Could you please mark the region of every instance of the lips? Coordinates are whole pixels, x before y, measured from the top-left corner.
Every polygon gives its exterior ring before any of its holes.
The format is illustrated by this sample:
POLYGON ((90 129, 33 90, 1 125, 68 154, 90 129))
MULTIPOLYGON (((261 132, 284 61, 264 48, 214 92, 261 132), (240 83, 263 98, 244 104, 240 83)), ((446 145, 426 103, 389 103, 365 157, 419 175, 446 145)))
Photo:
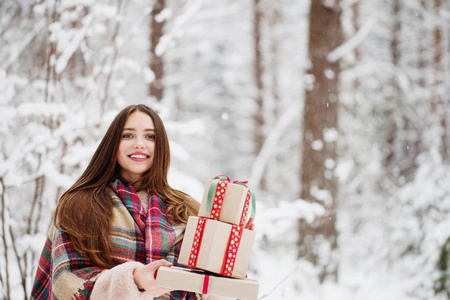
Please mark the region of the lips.
POLYGON ((148 158, 148 157, 147 155, 143 155, 139 154, 140 155, 131 155, 128 157, 132 158, 141 159, 148 158))
POLYGON ((133 153, 127 156, 131 158, 131 159, 139 161, 144 160, 150 157, 150 156, 144 153, 133 153))

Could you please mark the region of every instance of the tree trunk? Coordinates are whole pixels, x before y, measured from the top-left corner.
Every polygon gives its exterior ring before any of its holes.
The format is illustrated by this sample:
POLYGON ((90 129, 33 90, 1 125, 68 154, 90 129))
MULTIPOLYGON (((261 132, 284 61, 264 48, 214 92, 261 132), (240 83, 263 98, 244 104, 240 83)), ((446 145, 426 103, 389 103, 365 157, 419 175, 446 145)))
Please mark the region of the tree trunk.
POLYGON ((321 269, 320 279, 323 280, 327 277, 337 278, 337 262, 333 261, 332 254, 337 248, 336 211, 337 183, 334 172, 334 166, 337 160, 336 141, 333 137, 337 130, 338 85, 339 63, 329 63, 326 56, 341 43, 340 11, 339 1, 335 0, 331 5, 320 1, 312 1, 310 15, 309 44, 309 53, 311 61, 311 74, 314 78, 314 84, 306 93, 303 120, 303 141, 301 175, 301 188, 300 197, 304 200, 321 204, 327 210, 324 215, 316 218, 311 225, 302 220, 299 221, 300 236, 299 241, 299 256, 307 259, 321 269), (329 252, 326 256, 319 256, 319 247, 324 247, 323 243, 327 244, 329 252))
POLYGON ((281 15, 280 6, 281 4, 277 1, 272 2, 270 21, 271 36, 270 47, 270 58, 271 56, 270 65, 271 91, 273 102, 273 115, 275 120, 277 120, 280 114, 281 104, 279 92, 279 82, 278 78, 279 60, 279 46, 281 43, 280 39, 277 34, 277 27, 281 20, 281 15))
MULTIPOLYGON (((253 115, 253 124, 254 128, 253 132, 254 144, 254 155, 256 158, 262 148, 265 139, 264 132, 264 126, 265 122, 264 115, 264 101, 263 94, 264 90, 263 75, 264 71, 262 53, 261 40, 262 36, 261 29, 261 23, 263 16, 261 9, 260 0, 253 0, 253 45, 254 49, 253 72, 253 76, 255 87, 255 93, 254 97, 255 103, 255 109, 253 115)), ((266 189, 266 177, 263 175, 260 182, 260 186, 262 189, 266 189)))
POLYGON ((441 22, 438 21, 441 20, 440 12, 441 8, 441 0, 434 0, 434 12, 437 21, 434 28, 433 35, 433 68, 434 78, 430 103, 431 121, 432 123, 440 133, 439 150, 440 153, 444 162, 448 162, 447 145, 447 141, 446 108, 444 102, 444 96, 442 92, 444 90, 443 83, 444 70, 443 69, 443 42, 441 22))
MULTIPOLYGON (((360 2, 356 2, 351 6, 352 16, 352 22, 353 28, 355 35, 360 29, 360 2)), ((359 89, 361 85, 359 78, 355 78, 353 82, 353 91, 354 89, 353 95, 357 95, 359 93, 359 89)), ((361 60, 362 55, 361 51, 359 47, 356 47, 354 50, 355 60, 355 64, 358 64, 361 60)), ((357 115, 357 111, 356 109, 356 113, 357 115)))
POLYGON ((253 0, 253 11, 254 15, 253 26, 254 58, 253 73, 254 80, 256 93, 255 98, 255 109, 253 117, 254 123, 254 141, 255 145, 254 150, 254 154, 257 155, 261 149, 264 141, 264 135, 263 131, 264 121, 263 98, 263 67, 261 43, 261 24, 262 14, 259 3, 260 3, 260 0, 253 0))
MULTIPOLYGON (((392 79, 393 91, 392 97, 389 101, 396 104, 386 112, 388 124, 386 140, 384 164, 386 167, 386 177, 390 177, 394 180, 398 175, 395 171, 401 158, 396 155, 396 144, 402 142, 397 139, 400 139, 402 135, 400 131, 403 128, 398 128, 397 122, 395 121, 396 117, 397 109, 401 96, 400 89, 398 83, 398 79, 395 72, 392 79)), ((400 51, 399 38, 401 26, 400 19, 400 5, 399 0, 393 0, 392 5, 392 19, 390 48, 391 60, 394 69, 397 69, 401 55, 400 51)))
POLYGON ((155 97, 157 101, 161 101, 163 97, 164 86, 163 85, 164 70, 163 57, 156 53, 156 48, 163 34, 163 30, 165 22, 157 19, 158 16, 165 7, 165 0, 156 0, 151 15, 151 34, 150 39, 151 45, 150 49, 151 53, 150 69, 154 72, 154 79, 150 84, 149 92, 151 96, 155 97))
MULTIPOLYGON (((1 213, 1 221, 2 229, 1 233, 4 253, 4 258, 5 264, 4 269, 6 274, 1 276, 2 281, 2 285, 4 289, 4 292, 2 292, 2 296, 6 297, 6 299, 10 299, 11 289, 10 290, 9 258, 8 253, 9 249, 8 247, 6 233, 7 235, 7 227, 6 220, 7 222, 6 209, 6 201, 5 197, 6 189, 3 179, 3 177, 0 177, 0 184, 1 192, 0 199, 2 208, 1 213)), ((0 272, 1 274, 1 269, 0 272)))

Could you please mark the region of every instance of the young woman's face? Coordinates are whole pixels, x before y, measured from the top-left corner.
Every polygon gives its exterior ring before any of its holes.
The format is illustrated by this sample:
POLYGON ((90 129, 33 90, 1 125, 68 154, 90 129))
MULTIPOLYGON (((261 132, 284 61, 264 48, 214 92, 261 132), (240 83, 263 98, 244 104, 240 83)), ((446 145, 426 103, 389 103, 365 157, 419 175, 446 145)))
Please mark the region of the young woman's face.
POLYGON ((139 181, 144 173, 150 169, 153 162, 155 147, 155 131, 153 122, 149 115, 140 111, 136 111, 130 114, 124 126, 122 133, 117 155, 117 161, 120 166, 120 175, 126 180, 131 183, 139 181))

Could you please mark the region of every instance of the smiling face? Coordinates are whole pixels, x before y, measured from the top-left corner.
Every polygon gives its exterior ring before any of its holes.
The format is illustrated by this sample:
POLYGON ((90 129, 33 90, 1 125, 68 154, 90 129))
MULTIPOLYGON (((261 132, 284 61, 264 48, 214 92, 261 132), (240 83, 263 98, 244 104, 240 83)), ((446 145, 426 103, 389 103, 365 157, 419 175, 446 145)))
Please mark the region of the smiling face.
POLYGON ((119 146, 117 153, 117 162, 120 167, 120 175, 126 180, 131 183, 134 183, 140 180, 143 174, 150 169, 153 163, 155 148, 155 131, 154 124, 149 115, 136 109, 136 112, 131 113, 126 121, 123 129, 119 146))

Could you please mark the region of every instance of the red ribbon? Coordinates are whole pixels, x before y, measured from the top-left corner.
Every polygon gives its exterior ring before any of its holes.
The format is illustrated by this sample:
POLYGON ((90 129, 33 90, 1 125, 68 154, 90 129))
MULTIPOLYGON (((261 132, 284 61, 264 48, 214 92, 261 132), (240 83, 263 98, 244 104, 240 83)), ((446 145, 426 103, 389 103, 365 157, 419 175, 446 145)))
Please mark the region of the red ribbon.
POLYGON ((205 275, 204 278, 203 283, 202 294, 208 294, 209 282, 209 275, 205 275))
POLYGON ((244 185, 248 184, 248 181, 233 181, 234 184, 239 184, 244 185))
POLYGON ((231 182, 230 178, 228 176, 224 175, 219 175, 213 178, 214 179, 219 179, 223 181, 231 182))
MULTIPOLYGON (((226 250, 223 259, 220 275, 223 275, 229 277, 233 274, 233 269, 234 271, 236 257, 239 247, 242 236, 244 230, 242 226, 235 225, 231 225, 230 235, 229 236, 226 250)), ((196 231, 194 237, 189 259, 188 266, 192 268, 196 268, 197 260, 203 237, 204 228, 208 218, 199 218, 197 225, 196 231)))
POLYGON ((243 211, 241 217, 240 223, 239 224, 240 226, 244 226, 245 223, 247 218, 250 202, 251 197, 251 193, 252 192, 248 191, 244 205, 243 211))
POLYGON ((188 267, 189 266, 193 268, 196 268, 196 266, 198 255, 200 249, 203 236, 204 229, 206 222, 207 218, 199 218, 197 225, 196 231, 194 237, 192 246, 188 263, 188 267))
POLYGON ((243 227, 235 225, 232 225, 229 238, 227 247, 225 253, 221 270, 220 274, 229 277, 233 274, 233 271, 235 266, 235 262, 240 243, 243 232, 243 227))
POLYGON ((210 214, 210 218, 215 220, 219 220, 219 218, 224 198, 225 193, 228 185, 228 182, 224 181, 220 181, 217 183, 217 187, 214 194, 214 198, 210 214))

